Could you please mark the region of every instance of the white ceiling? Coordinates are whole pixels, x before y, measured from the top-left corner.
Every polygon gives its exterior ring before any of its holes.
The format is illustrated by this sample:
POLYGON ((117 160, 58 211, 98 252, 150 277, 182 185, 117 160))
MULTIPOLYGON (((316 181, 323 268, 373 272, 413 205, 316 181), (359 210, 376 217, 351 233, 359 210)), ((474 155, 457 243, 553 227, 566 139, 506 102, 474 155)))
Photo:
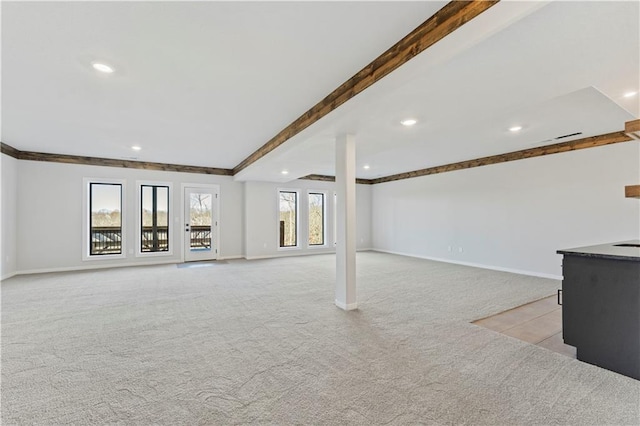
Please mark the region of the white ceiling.
POLYGON ((2 141, 20 150, 115 158, 137 157, 141 160, 226 168, 233 168, 265 142, 443 6, 445 2, 59 2, 2 2, 2 141), (101 75, 91 68, 91 61, 104 61, 117 69, 112 75, 101 75), (138 154, 130 149, 134 143, 144 148, 138 154))
POLYGON ((333 112, 236 177, 241 180, 266 179, 277 181, 310 174, 334 175, 334 141, 336 133, 355 133, 359 178, 373 178, 621 130, 625 122, 638 117, 640 110, 639 97, 624 98, 623 93, 640 88, 640 42, 639 31, 640 11, 638 2, 501 2, 337 110, 333 112), (403 127, 399 122, 406 117, 415 117, 420 122, 412 128, 403 127), (515 135, 507 130, 514 125, 522 125, 524 129, 515 135), (559 136, 578 132, 582 134, 572 138, 554 139, 559 136), (288 169, 289 175, 281 176, 280 169, 288 169), (367 163, 371 169, 361 169, 367 163))
MULTIPOLYGON (((234 2, 162 3, 100 2, 2 3, 2 141, 22 150, 117 158, 137 157, 141 160, 215 167, 232 168, 343 82, 443 6, 445 2, 283 2, 240 3, 234 2), (117 71, 110 76, 98 75, 90 66, 91 60, 103 60, 113 64, 117 71), (129 149, 134 143, 144 147, 138 154, 129 149)), ((334 174, 334 137, 345 131, 356 134, 358 159, 360 178, 372 178, 553 143, 558 136, 582 131, 576 138, 622 130, 624 122, 640 116, 640 98, 623 98, 623 93, 640 89, 640 2, 502 2, 467 24, 237 175, 235 179, 284 181, 309 174, 334 174), (408 129, 398 122, 409 115, 420 122, 408 129), (524 127, 517 135, 506 130, 517 123, 524 127), (279 173, 284 169, 291 171, 286 177, 279 173)))

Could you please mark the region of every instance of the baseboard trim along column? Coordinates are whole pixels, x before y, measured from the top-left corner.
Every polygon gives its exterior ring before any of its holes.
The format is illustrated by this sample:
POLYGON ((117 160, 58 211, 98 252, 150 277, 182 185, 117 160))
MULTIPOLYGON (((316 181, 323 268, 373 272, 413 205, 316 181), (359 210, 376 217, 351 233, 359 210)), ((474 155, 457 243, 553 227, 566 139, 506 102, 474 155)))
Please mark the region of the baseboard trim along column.
POLYGON ((345 304, 341 302, 336 299, 335 302, 336 306, 346 311, 354 310, 358 309, 357 303, 345 304))

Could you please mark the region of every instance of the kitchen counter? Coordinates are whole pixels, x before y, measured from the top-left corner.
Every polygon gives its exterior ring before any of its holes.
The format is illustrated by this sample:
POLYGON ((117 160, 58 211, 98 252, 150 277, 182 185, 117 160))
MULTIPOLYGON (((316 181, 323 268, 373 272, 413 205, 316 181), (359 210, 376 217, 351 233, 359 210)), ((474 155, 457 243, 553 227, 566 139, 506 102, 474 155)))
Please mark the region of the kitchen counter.
POLYGON ((563 321, 563 336, 565 343, 576 347, 578 359, 610 370, 640 380, 640 246, 640 241, 633 240, 557 251, 563 255, 562 309, 563 321))
POLYGON ((569 249, 557 250, 558 254, 578 256, 598 258, 620 260, 626 260, 640 262, 640 240, 631 240, 626 241, 590 246, 569 249), (634 244, 638 247, 633 247, 634 244))

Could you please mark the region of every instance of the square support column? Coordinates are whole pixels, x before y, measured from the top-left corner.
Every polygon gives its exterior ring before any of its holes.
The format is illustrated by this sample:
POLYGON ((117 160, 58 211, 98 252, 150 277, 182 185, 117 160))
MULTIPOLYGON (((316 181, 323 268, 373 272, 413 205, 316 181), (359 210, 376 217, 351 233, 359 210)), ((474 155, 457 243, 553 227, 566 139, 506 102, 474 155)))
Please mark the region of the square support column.
POLYGON ((336 137, 336 177, 337 211, 336 276, 335 304, 345 310, 352 310, 357 309, 356 289, 356 174, 355 136, 347 134, 336 137))

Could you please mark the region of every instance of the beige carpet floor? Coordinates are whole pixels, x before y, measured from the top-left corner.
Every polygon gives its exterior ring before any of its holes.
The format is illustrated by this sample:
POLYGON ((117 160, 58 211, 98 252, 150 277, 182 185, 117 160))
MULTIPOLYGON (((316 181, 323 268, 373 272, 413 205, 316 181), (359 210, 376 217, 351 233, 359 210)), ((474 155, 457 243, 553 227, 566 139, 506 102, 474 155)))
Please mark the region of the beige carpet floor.
POLYGON ((2 283, 1 402, 3 425, 24 424, 222 425, 227 424, 437 424, 504 425, 552 424, 597 425, 640 424, 640 382, 469 323, 474 320, 553 294, 561 282, 371 252, 357 254, 359 311, 345 312, 333 306, 335 257, 325 255, 250 261, 241 260, 195 268, 178 268, 172 265, 13 277, 2 283))

